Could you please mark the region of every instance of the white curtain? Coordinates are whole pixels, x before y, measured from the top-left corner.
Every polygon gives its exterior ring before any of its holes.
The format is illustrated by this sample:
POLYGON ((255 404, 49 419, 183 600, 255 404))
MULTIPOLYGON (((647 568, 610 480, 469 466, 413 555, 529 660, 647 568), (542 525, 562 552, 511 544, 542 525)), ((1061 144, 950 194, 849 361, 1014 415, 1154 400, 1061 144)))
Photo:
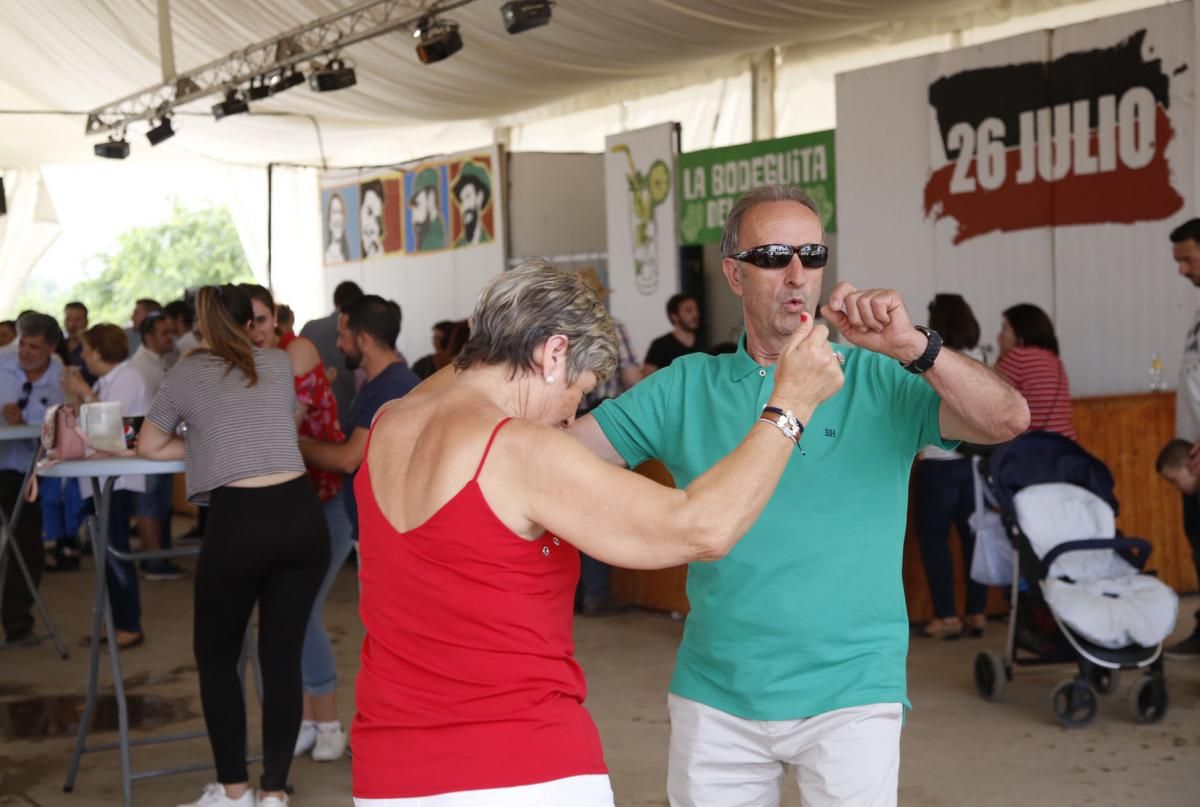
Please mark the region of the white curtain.
POLYGON ((37 168, 12 170, 4 172, 4 189, 7 205, 7 214, 0 217, 0 311, 7 310, 12 304, 34 264, 59 235, 60 229, 53 205, 37 168))
POLYGON ((295 311, 297 328, 309 320, 327 315, 332 307, 324 268, 321 227, 320 195, 317 169, 274 167, 272 174, 271 212, 272 242, 272 261, 271 284, 276 301, 290 306, 295 311))
POLYGON ((268 284, 267 257, 267 230, 268 224, 267 203, 267 172, 265 168, 236 165, 225 165, 221 167, 224 176, 224 202, 234 222, 245 255, 257 282, 263 285, 268 284))

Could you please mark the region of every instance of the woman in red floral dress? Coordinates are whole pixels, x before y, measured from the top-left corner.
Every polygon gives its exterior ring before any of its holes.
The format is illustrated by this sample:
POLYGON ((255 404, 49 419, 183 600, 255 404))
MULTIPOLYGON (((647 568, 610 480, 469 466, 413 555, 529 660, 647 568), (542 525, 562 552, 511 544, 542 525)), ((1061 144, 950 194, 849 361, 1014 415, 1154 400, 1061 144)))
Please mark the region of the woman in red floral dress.
MULTIPOLYGON (((308 472, 324 508, 331 538, 331 563, 309 618, 302 657, 302 671, 305 696, 304 718, 297 741, 296 754, 311 753, 315 761, 332 761, 341 758, 346 744, 346 736, 338 717, 336 702, 336 667, 332 646, 321 620, 323 605, 333 583, 353 547, 352 529, 342 502, 342 478, 338 473, 309 468, 308 472)), ((337 404, 316 347, 309 339, 289 333, 281 337, 277 329, 274 300, 270 292, 262 286, 247 284, 242 287, 251 299, 254 310, 254 319, 249 330, 251 341, 258 347, 272 347, 286 350, 292 363, 297 403, 296 417, 299 435, 329 442, 344 442, 345 436, 339 424, 337 404)))

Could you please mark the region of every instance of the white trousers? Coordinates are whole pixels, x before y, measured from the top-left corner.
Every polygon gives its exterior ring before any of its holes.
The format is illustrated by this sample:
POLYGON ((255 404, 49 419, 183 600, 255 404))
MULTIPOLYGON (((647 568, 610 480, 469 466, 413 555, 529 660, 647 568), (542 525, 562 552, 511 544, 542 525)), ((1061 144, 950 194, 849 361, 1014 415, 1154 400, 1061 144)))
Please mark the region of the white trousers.
POLYGON ((804 719, 783 721, 759 721, 744 719, 672 694, 668 699, 671 727, 668 784, 671 807, 778 807, 787 766, 793 769, 805 807, 894 807, 897 803, 899 748, 903 706, 896 702, 841 709, 804 719))
POLYGON ((355 807, 613 807, 613 797, 609 777, 605 775, 581 775, 531 785, 457 792, 424 797, 375 799, 354 798, 355 807))

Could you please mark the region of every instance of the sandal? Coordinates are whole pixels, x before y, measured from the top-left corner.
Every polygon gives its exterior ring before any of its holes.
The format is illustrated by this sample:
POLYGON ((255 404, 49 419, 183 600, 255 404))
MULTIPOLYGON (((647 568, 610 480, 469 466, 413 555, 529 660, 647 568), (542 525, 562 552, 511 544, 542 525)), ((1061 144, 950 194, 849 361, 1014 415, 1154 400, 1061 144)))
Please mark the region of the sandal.
POLYGON ((934 619, 917 629, 916 634, 920 638, 949 639, 956 639, 963 631, 963 623, 956 617, 942 619, 934 619))
MULTIPOLYGON (((145 638, 144 632, 139 632, 132 635, 126 634, 122 636, 122 632, 118 631, 118 639, 116 643, 118 650, 125 650, 134 648, 144 644, 145 638)), ((84 636, 80 642, 80 647, 91 647, 91 636, 84 636)), ((102 634, 98 640, 101 645, 108 645, 108 636, 102 634)))
POLYGON ((965 621, 965 625, 969 638, 980 638, 984 635, 984 631, 986 624, 986 616, 983 614, 971 614, 966 616, 965 621))

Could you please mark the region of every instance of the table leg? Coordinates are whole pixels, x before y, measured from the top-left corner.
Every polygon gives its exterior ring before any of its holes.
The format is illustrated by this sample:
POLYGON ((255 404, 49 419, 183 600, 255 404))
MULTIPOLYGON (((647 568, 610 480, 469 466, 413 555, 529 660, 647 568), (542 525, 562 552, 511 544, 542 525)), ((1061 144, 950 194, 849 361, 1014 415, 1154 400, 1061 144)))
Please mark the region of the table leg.
POLYGON ((15 526, 19 521, 20 514, 25 501, 24 492, 35 471, 38 455, 36 451, 26 474, 11 515, 6 517, 0 508, 0 574, 2 574, 6 551, 11 548, 14 560, 17 564, 25 583, 32 595, 33 603, 47 628, 61 658, 65 660, 70 656, 61 635, 51 617, 29 572, 19 547, 16 543, 15 526))
POLYGON ((96 515, 88 517, 87 523, 95 560, 95 578, 90 632, 91 640, 89 655, 88 680, 85 696, 85 707, 77 732, 73 752, 63 790, 70 793, 73 789, 96 706, 98 685, 101 624, 106 619, 107 594, 105 570, 106 536, 100 529, 96 515))

